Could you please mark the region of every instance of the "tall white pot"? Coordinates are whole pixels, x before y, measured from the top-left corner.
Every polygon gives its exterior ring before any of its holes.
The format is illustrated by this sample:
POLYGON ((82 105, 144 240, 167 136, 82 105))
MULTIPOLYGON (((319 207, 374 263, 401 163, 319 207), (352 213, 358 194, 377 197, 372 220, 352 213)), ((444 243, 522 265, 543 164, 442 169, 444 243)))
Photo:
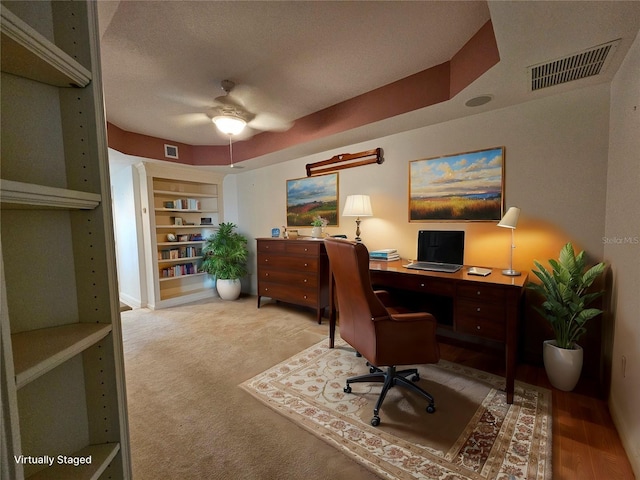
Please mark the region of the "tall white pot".
POLYGON ((570 391, 574 389, 578 382, 581 373, 583 362, 583 350, 580 346, 576 344, 574 349, 564 349, 558 347, 555 340, 546 340, 543 344, 543 359, 546 372, 551 384, 556 388, 563 391, 570 391))
POLYGON ((237 299, 240 295, 241 291, 241 281, 238 279, 216 279, 216 288, 221 299, 226 300, 233 300, 237 299))

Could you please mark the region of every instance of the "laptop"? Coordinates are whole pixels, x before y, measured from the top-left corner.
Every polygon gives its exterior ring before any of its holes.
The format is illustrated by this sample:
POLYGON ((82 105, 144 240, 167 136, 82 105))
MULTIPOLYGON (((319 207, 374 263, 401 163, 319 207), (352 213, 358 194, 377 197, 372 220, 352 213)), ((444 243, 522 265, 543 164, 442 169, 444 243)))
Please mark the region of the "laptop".
POLYGON ((461 269, 463 265, 464 249, 464 231, 450 231, 420 230, 418 236, 417 261, 410 263, 406 268, 449 273, 454 273, 461 269))

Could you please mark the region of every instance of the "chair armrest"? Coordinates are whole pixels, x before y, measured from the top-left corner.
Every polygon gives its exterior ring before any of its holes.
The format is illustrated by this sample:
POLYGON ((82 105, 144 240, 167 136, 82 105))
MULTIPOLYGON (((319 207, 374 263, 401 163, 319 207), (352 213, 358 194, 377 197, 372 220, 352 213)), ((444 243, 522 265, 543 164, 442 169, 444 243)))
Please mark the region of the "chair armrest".
POLYGON ((391 296, 388 291, 384 290, 375 290, 374 292, 375 294, 384 306, 388 308, 392 305, 391 296))
POLYGON ((429 321, 436 322, 436 319, 431 314, 424 312, 416 312, 412 313, 403 313, 393 314, 389 317, 394 321, 400 322, 421 321, 429 321))

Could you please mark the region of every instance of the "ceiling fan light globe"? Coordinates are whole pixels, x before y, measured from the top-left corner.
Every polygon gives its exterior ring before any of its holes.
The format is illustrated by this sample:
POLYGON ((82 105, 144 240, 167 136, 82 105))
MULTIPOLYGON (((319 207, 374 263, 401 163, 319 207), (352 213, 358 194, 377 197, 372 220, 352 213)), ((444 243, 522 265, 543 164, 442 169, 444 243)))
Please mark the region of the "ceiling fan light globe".
POLYGON ((246 121, 238 116, 232 115, 220 115, 212 118, 212 121, 221 132, 228 135, 236 135, 242 132, 246 125, 246 121))

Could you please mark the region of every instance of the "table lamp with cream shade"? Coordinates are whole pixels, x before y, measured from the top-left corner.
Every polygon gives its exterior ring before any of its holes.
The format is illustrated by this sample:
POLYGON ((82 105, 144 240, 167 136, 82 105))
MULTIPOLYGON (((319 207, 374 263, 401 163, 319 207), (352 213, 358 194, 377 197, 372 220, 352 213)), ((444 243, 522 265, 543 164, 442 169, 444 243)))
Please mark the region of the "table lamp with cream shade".
POLYGON ((342 215, 356 217, 356 235, 355 239, 358 243, 361 241, 360 234, 360 225, 361 221, 360 217, 367 217, 373 215, 371 206, 370 197, 367 195, 349 195, 346 200, 344 209, 342 215))
POLYGON ((513 250, 515 249, 514 238, 514 231, 517 225, 520 212, 520 209, 517 207, 510 207, 506 213, 497 225, 497 226, 511 229, 511 240, 510 261, 510 265, 509 269, 503 270, 501 274, 508 276, 518 276, 522 273, 513 269, 513 250))

